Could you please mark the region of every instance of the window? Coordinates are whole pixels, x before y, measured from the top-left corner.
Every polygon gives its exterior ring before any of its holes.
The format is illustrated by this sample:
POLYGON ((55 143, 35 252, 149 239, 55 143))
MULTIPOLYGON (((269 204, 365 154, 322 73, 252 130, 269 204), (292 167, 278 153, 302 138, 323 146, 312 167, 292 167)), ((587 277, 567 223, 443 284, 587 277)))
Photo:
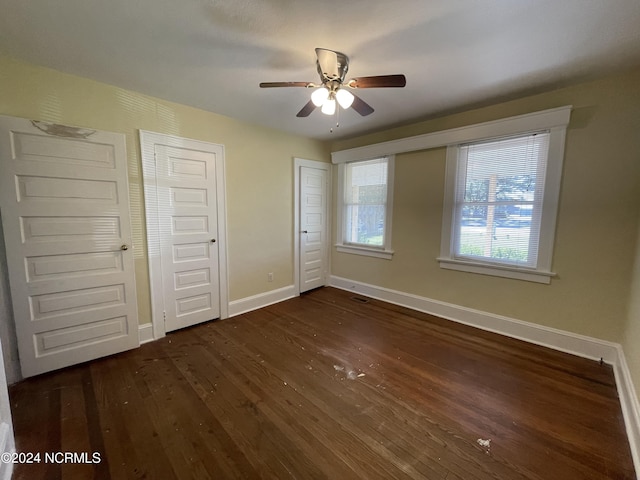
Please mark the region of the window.
POLYGON ((391 204, 393 180, 393 157, 384 157, 370 160, 341 164, 339 168, 339 196, 338 251, 387 258, 391 258, 392 252, 390 248, 391 226, 391 204))
POLYGON ((441 257, 439 259, 441 267, 446 268, 547 283, 554 274, 550 271, 561 161, 564 142, 564 128, 536 132, 505 138, 484 140, 449 147, 447 154, 447 180, 441 257))
POLYGON ((537 252, 544 185, 544 177, 548 148, 548 132, 526 136, 459 147, 455 209, 454 248, 454 258, 467 258, 521 266, 535 267, 537 263, 537 252))

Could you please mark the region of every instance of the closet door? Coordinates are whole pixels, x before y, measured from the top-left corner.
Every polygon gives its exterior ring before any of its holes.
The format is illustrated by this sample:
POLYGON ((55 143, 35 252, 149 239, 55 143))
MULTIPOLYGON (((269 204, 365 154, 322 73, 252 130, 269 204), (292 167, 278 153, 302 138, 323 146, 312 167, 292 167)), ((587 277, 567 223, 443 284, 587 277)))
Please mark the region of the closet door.
POLYGON ((298 201, 299 205, 300 244, 299 257, 299 279, 300 293, 316 288, 324 286, 327 280, 328 262, 328 243, 329 239, 328 224, 328 187, 329 165, 319 163, 316 167, 307 160, 307 164, 299 167, 300 188, 298 201))
POLYGON ((198 150, 156 144, 155 149, 159 229, 164 293, 165 331, 171 331, 200 323, 220 317, 220 307, 217 216, 216 197, 216 156, 223 153, 198 150))
POLYGON ((153 330, 156 339, 171 331, 211 320, 228 316, 226 252, 226 229, 224 149, 222 145, 147 131, 139 131, 142 159, 153 330))
POLYGON ((22 373, 26 377, 130 349, 139 345, 134 269, 130 222, 125 135, 0 116, 0 203, 6 247, 11 291, 22 373))

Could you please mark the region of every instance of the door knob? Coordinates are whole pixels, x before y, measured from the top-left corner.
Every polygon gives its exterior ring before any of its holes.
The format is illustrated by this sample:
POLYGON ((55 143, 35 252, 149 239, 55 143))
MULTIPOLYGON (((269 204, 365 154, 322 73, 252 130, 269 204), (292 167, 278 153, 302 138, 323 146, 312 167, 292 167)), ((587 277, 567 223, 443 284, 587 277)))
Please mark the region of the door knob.
POLYGON ((306 234, 309 232, 307 230, 303 230, 303 231, 300 232, 306 234))
POLYGON ((216 239, 211 239, 210 241, 211 243, 215 243, 216 241, 216 239))
POLYGON ((127 244, 124 244, 119 248, 124 251, 127 250, 129 249, 127 248, 129 248, 127 244))

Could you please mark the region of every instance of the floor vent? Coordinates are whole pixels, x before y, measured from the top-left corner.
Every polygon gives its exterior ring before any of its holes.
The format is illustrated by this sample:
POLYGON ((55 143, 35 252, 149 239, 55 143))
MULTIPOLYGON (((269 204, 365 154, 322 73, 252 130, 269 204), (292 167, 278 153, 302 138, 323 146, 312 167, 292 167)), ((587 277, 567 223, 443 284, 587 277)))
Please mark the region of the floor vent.
POLYGON ((369 299, 361 297, 359 297, 353 296, 355 297, 350 297, 350 299, 356 302, 361 303, 369 303, 369 299))

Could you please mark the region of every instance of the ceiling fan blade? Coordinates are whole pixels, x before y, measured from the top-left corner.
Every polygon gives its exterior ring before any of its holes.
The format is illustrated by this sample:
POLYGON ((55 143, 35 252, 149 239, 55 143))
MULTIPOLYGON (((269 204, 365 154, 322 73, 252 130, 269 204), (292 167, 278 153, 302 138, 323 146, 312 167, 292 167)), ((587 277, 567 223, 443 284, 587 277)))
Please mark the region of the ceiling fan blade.
POLYGON ((388 75, 361 77, 352 79, 346 84, 352 88, 372 88, 395 87, 405 87, 406 83, 406 77, 400 73, 395 75, 388 75))
POLYGON ((338 52, 333 51, 321 48, 316 48, 315 50, 317 57, 317 63, 318 71, 323 81, 326 79, 330 80, 334 80, 340 77, 338 62, 338 52))
POLYGON ((312 87, 316 85, 309 82, 263 82, 259 84, 260 88, 286 87, 312 87))
POLYGON ((374 108, 357 96, 354 95, 354 100, 351 106, 356 112, 362 116, 366 116, 374 112, 374 108))
POLYGON ((297 113, 296 117, 306 117, 310 115, 316 108, 316 106, 311 100, 297 113))

